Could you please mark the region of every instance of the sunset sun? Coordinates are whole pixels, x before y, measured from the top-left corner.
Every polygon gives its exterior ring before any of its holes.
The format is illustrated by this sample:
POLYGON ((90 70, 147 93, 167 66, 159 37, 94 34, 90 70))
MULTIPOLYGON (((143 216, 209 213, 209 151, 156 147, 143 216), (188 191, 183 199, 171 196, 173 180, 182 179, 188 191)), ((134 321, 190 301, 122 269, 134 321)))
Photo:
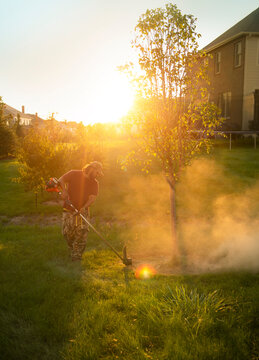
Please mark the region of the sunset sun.
POLYGON ((87 118, 82 122, 88 123, 89 121, 102 123, 117 122, 124 116, 125 116, 132 106, 134 97, 133 90, 130 85, 127 79, 123 75, 119 73, 114 71, 114 72, 107 73, 103 76, 96 79, 96 82, 91 94, 88 97, 88 109, 87 118))

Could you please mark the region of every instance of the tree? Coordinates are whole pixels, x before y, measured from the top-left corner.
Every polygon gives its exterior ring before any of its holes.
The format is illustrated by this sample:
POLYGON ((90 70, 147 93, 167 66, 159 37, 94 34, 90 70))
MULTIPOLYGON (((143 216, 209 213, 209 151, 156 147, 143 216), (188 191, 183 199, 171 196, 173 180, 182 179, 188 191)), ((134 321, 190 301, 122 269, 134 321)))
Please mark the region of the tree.
POLYGON ((192 15, 182 15, 181 11, 174 4, 168 4, 163 8, 148 10, 140 17, 135 29, 135 38, 132 44, 138 54, 138 61, 128 64, 120 69, 127 71, 138 87, 138 99, 128 117, 128 121, 138 144, 138 149, 129 154, 126 163, 131 161, 144 163, 144 168, 148 173, 148 167, 154 160, 158 162, 165 175, 170 188, 171 200, 172 238, 173 238, 174 258, 177 262, 181 259, 176 229, 175 186, 181 175, 183 168, 188 165, 193 157, 205 149, 209 152, 210 142, 209 138, 222 122, 219 109, 213 104, 209 103, 207 87, 208 83, 206 54, 198 50, 198 46, 195 20, 192 15))
MULTIPOLYGON (((28 133, 21 141, 17 157, 20 164, 19 170, 19 177, 12 180, 24 184, 26 190, 31 190, 35 193, 37 205, 37 195, 45 186, 47 180, 51 177, 59 177, 68 170, 75 169, 80 169, 88 162, 101 159, 101 154, 97 151, 95 147, 84 141, 71 144, 64 143, 57 141, 62 139, 59 132, 59 124, 57 124, 53 121, 50 125, 43 129, 35 128, 30 129, 28 133)), ((83 133, 83 129, 81 126, 81 130, 83 133)))
POLYGON ((17 113, 17 119, 15 125, 15 132, 17 137, 20 138, 24 136, 22 127, 21 122, 21 118, 19 113, 17 113))
POLYGON ((61 176, 62 172, 68 169, 67 162, 68 154, 69 150, 68 147, 61 144, 54 144, 49 138, 47 131, 40 131, 37 129, 30 129, 27 135, 22 140, 19 150, 17 154, 17 158, 21 166, 18 169, 20 177, 14 179, 14 181, 24 184, 26 191, 31 190, 35 193, 36 205, 37 207, 37 195, 44 187, 46 182, 50 177, 61 176))
POLYGON ((10 118, 11 117, 7 115, 4 115, 4 109, 5 105, 3 101, 1 95, 0 97, 0 158, 2 158, 9 155, 13 155, 15 148, 16 143, 15 138, 15 136, 12 130, 7 125, 7 123, 10 118))

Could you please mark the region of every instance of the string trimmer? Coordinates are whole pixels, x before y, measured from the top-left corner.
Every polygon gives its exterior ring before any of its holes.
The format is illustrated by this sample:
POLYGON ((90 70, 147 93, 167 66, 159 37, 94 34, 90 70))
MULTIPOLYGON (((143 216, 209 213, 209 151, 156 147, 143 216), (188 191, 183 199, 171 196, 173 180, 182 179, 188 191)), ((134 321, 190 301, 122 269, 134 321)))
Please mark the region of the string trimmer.
MULTIPOLYGON (((123 251, 123 258, 116 250, 94 227, 85 216, 82 215, 79 210, 75 208, 73 204, 68 200, 64 201, 75 213, 75 215, 79 215, 85 222, 99 237, 122 261, 126 266, 131 265, 132 265, 132 259, 127 257, 127 253, 126 246, 124 246, 123 251)), ((46 188, 45 188, 47 192, 57 192, 60 196, 62 193, 62 188, 57 178, 51 178, 46 184, 46 188)))

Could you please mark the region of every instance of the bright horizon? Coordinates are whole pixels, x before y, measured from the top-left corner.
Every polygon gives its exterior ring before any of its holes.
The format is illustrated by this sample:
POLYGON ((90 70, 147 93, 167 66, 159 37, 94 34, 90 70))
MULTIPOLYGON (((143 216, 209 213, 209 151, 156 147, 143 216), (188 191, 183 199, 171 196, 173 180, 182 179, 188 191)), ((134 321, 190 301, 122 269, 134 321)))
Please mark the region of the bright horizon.
MULTIPOLYGON (((131 60, 133 53, 130 42, 133 38, 133 32, 139 16, 148 9, 164 6, 169 1, 159 0, 133 0, 129 2, 113 0, 108 3, 103 0, 55 0, 42 2, 35 0, 11 0, 7 2, 0 0, 1 4, 2 20, 0 24, 2 51, 0 59, 0 95, 7 104, 19 110, 24 104, 26 113, 36 113, 43 118, 47 118, 52 112, 58 120, 82 122, 86 124, 116 122, 127 113, 133 101, 133 92, 125 75, 119 73, 116 68, 131 60)), ((202 36, 199 41, 200 47, 203 47, 258 7, 258 0, 251 0, 245 4, 240 0, 210 2, 203 0, 179 0, 173 1, 183 13, 194 15, 197 19, 197 30, 202 36)))

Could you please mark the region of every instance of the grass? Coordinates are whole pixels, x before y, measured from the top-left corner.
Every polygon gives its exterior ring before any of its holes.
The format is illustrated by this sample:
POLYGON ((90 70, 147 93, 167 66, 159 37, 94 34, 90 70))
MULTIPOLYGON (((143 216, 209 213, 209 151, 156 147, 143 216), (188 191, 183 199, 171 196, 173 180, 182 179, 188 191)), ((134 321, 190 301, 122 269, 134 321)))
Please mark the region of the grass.
POLYGON ((122 266, 110 251, 103 249, 95 250, 93 239, 84 256, 82 264, 68 262, 66 247, 62 241, 58 227, 21 227, 2 227, 2 248, 0 253, 1 291, 0 297, 1 309, 0 323, 1 333, 1 359, 151 359, 256 359, 256 301, 258 301, 258 276, 247 273, 229 273, 209 275, 157 276, 147 281, 137 280, 129 273, 129 283, 125 282, 125 278, 122 266))
POLYGON ((60 210, 58 206, 54 207, 45 206, 44 203, 48 198, 45 194, 39 194, 38 206, 36 208, 35 198, 35 194, 31 192, 25 192, 22 184, 18 184, 13 181, 14 178, 18 177, 18 162, 14 161, 6 160, 0 162, 0 170, 1 178, 0 182, 1 186, 0 199, 0 216, 17 216, 27 214, 47 214, 56 213, 60 210))
POLYGON ((59 358, 60 344, 69 334, 69 324, 67 320, 79 289, 80 273, 72 264, 67 266, 66 261, 65 249, 60 249, 61 238, 56 228, 20 227, 6 227, 1 229, 2 246, 0 254, 1 258, 1 292, 0 296, 1 310, 1 355, 3 359, 54 359, 59 358))
POLYGON ((259 175, 259 168, 258 164, 259 156, 259 149, 243 148, 239 148, 231 151, 221 150, 214 151, 213 155, 217 161, 218 161, 223 165, 228 176, 234 176, 245 183, 252 183, 258 181, 259 175))
MULTIPOLYGON (((96 235, 91 233, 82 263, 73 263, 69 261, 66 247, 58 226, 13 226, 2 224, 0 228, 0 277, 1 281, 0 304, 0 347, 1 359, 15 360, 34 359, 92 360, 97 359, 160 359, 258 359, 258 313, 259 293, 258 274, 244 271, 228 271, 210 274, 190 275, 157 275, 148 280, 137 280, 131 270, 126 271, 118 258, 99 241, 96 235)), ((213 217, 213 210, 207 211, 218 196, 238 194, 242 191, 255 198, 252 208, 251 217, 258 218, 257 186, 259 170, 259 151, 247 148, 237 148, 230 152, 226 149, 217 149, 208 157, 187 170, 178 189, 179 223, 192 216, 213 217), (190 196, 198 199, 193 205, 189 205, 190 196), (201 183, 200 172, 206 181, 201 183), (202 200, 203 204, 196 206, 202 200)), ((144 211, 148 204, 144 195, 146 180, 153 201, 162 203, 159 214, 166 210, 165 200, 167 196, 162 184, 157 196, 152 179, 142 176, 137 177, 131 173, 123 173, 114 163, 101 183, 100 195, 93 212, 94 217, 98 217, 97 226, 120 252, 124 236, 130 237, 128 225, 123 222, 130 213, 130 221, 135 222, 133 207, 137 208, 137 217, 144 221, 144 211), (142 197, 135 197, 140 190, 142 197)), ((17 163, 2 161, 0 165, 1 183, 0 215, 9 217, 21 214, 56 213, 59 209, 42 204, 34 210, 33 194, 24 193, 21 186, 10 181, 15 175, 17 163)))

